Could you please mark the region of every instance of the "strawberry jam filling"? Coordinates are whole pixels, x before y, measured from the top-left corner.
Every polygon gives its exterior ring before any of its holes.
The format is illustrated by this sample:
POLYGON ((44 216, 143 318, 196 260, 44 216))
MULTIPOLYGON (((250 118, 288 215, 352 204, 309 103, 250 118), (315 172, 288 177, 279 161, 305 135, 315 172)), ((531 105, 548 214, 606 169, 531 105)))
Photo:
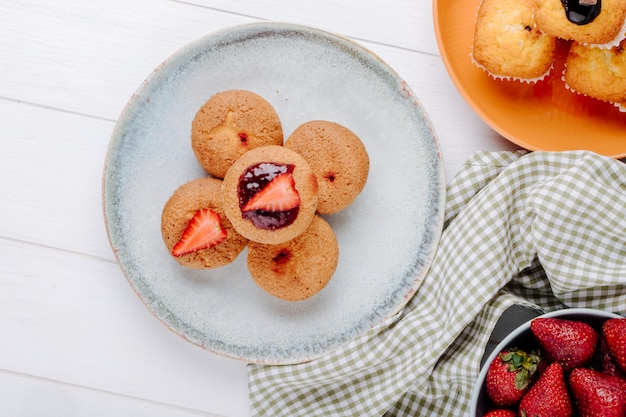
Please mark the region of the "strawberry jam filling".
POLYGON ((249 167, 239 178, 238 189, 239 206, 242 211, 242 217, 252 222, 254 226, 260 229, 274 230, 291 225, 296 219, 299 209, 299 197, 293 185, 292 173, 295 165, 263 162, 249 167), (291 187, 286 187, 283 180, 291 180, 291 187), (297 204, 293 201, 297 198, 297 204), (271 197, 265 199, 266 195, 271 197))

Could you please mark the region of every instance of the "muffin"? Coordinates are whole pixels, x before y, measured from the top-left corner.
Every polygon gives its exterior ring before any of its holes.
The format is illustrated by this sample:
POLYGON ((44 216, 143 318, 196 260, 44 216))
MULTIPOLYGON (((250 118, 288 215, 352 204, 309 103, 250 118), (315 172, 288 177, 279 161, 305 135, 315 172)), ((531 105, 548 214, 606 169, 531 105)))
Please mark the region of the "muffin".
POLYGON ((567 87, 576 92, 613 103, 626 103, 626 59, 626 39, 619 46, 608 49, 587 46, 577 43, 573 43, 570 48, 566 63, 566 69, 564 77, 567 87))
POLYGON ((369 170, 369 158, 365 147, 359 137, 344 126, 333 122, 317 120, 308 122, 301 125, 289 136, 284 146, 300 154, 309 164, 315 173, 317 178, 319 190, 317 212, 321 214, 328 214, 338 212, 351 204, 362 191, 367 181, 369 170))
POLYGON ((272 105, 263 98, 255 93, 244 90, 228 90, 214 95, 198 110, 193 120, 191 136, 192 148, 199 163, 209 174, 218 178, 223 178, 226 172, 233 162, 246 152, 259 146, 272 145, 283 145, 283 135, 282 126, 278 115, 272 105))
POLYGON ((250 242, 248 253, 248 267, 253 278, 257 285, 270 294, 278 298, 289 301, 300 301, 309 298, 318 293, 325 287, 332 277, 337 267, 339 251, 336 237, 330 225, 319 216, 315 216, 307 229, 296 238, 278 245, 272 245, 250 242))
POLYGON ((574 2, 566 9, 561 0, 535 0, 535 19, 538 27, 541 31, 558 38, 589 44, 606 44, 615 41, 621 41, 626 15, 626 0, 598 0, 596 4, 588 6, 574 2))
POLYGON ((476 21, 472 53, 473 62, 493 77, 499 79, 511 79, 527 82, 533 82, 544 78, 551 71, 556 48, 556 38, 539 30, 533 17, 533 0, 483 0, 480 5, 476 21))
POLYGON ((161 219, 161 231, 165 245, 176 261, 182 265, 198 269, 214 268, 226 265, 234 261, 247 244, 247 240, 235 230, 221 208, 221 190, 222 182, 214 178, 197 178, 182 185, 175 190, 163 207, 161 219))
POLYGON ((247 239, 260 243, 273 244, 283 243, 296 237, 308 227, 316 212, 318 200, 318 186, 316 176, 304 158, 297 153, 282 146, 273 145, 260 147, 247 152, 230 167, 225 176, 222 185, 222 197, 224 212, 236 230, 247 239))

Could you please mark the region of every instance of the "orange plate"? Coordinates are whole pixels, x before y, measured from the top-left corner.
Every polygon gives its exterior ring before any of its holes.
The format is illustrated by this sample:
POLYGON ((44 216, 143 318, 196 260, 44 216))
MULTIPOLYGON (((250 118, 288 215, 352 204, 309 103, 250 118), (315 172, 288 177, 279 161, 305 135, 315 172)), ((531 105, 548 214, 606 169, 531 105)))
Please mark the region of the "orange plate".
POLYGON ((566 90, 562 80, 563 62, 569 46, 565 41, 560 43, 554 70, 547 78, 533 85, 514 81, 495 80, 473 64, 470 56, 476 15, 481 0, 433 0, 435 32, 444 63, 452 80, 463 97, 479 116, 496 131, 515 144, 530 150, 541 150, 558 151, 584 149, 593 151, 603 155, 619 158, 626 157, 626 113, 622 113, 613 105, 576 94, 566 90))

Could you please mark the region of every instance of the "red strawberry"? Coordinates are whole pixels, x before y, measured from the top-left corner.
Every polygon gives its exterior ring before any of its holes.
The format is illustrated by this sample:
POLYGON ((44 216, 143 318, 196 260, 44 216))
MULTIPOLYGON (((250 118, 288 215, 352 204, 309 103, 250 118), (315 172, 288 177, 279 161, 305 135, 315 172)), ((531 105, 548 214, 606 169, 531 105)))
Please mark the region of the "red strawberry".
POLYGON ((295 208, 300 204, 300 200, 298 192, 295 187, 295 183, 292 174, 288 173, 284 173, 276 176, 261 190, 255 194, 250 199, 242 208, 242 212, 260 210, 275 212, 286 211, 295 208))
POLYGON ((215 246, 226 238, 226 233, 221 224, 221 220, 219 214, 210 209, 201 209, 196 212, 189 222, 180 239, 173 247, 172 252, 172 256, 180 256, 215 246))
POLYGON ((509 406, 517 404, 528 389, 532 377, 537 369, 537 365, 540 361, 540 358, 534 351, 529 354, 522 350, 518 349, 506 349, 498 354, 490 364, 486 376, 486 388, 488 396, 496 406, 509 406))
POLYGON ((601 337, 600 343, 598 349, 598 359, 595 366, 591 366, 595 369, 607 374, 624 378, 626 375, 620 368, 615 358, 609 349, 605 338, 601 337))
POLYGON ((551 362, 556 361, 560 362, 563 366, 565 372, 569 372, 576 367, 584 366, 590 362, 593 358, 598 340, 598 335, 592 327, 584 322, 578 321, 554 318, 537 318, 532 320, 530 326, 533 333, 545 352, 547 360, 551 362))
POLYGON ((614 318, 606 321, 603 325, 602 332, 609 350, 619 366, 626 373, 626 318, 614 318))
POLYGON ((483 415, 483 417, 517 417, 517 413, 515 411, 508 409, 495 409, 490 411, 483 415))
POLYGON ((626 380, 613 376, 604 374, 598 371, 585 368, 577 368, 570 373, 569 383, 575 402, 581 417, 622 417, 626 415, 626 380))
POLYGON ((560 363, 556 362, 551 364, 524 396, 521 401, 519 409, 521 417, 571 417, 573 414, 573 409, 565 380, 563 368, 560 363))

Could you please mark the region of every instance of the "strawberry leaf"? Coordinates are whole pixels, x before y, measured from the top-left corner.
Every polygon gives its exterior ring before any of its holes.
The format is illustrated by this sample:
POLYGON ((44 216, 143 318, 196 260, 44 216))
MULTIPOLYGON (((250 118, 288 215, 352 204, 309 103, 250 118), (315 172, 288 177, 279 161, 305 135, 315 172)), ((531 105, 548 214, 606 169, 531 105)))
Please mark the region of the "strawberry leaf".
POLYGON ((529 385, 530 381, 530 372, 526 369, 522 369, 516 374, 514 382, 515 388, 519 390, 523 390, 529 385))

